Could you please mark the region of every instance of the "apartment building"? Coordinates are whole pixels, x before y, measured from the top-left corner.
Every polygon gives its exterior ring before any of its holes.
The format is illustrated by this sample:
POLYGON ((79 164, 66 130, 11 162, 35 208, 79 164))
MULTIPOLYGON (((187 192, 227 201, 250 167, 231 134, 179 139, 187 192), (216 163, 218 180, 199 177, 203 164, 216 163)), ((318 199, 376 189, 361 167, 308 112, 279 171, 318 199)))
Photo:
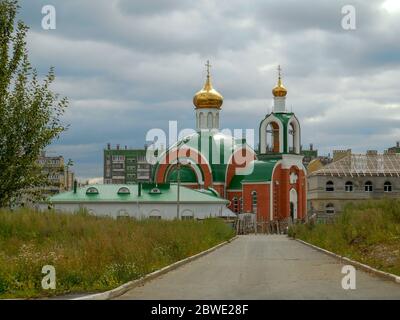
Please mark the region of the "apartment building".
POLYGON ((104 151, 104 169, 103 178, 104 184, 134 184, 138 182, 149 182, 151 179, 151 174, 152 166, 146 160, 146 148, 142 149, 128 149, 127 146, 121 149, 119 144, 113 149, 109 143, 104 151))
POLYGON ((47 177, 48 183, 44 190, 44 195, 50 195, 57 194, 61 192, 71 190, 73 186, 74 177, 74 173, 70 170, 71 162, 65 163, 63 156, 51 156, 47 155, 45 151, 42 151, 37 162, 42 167, 42 171, 47 177))

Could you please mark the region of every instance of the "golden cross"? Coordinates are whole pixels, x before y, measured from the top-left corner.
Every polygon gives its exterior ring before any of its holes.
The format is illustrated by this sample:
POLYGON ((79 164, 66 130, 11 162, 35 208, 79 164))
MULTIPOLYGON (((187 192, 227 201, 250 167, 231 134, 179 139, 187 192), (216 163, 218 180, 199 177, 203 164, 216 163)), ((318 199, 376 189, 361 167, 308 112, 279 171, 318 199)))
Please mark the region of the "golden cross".
POLYGON ((208 62, 204 65, 207 67, 207 75, 209 78, 210 74, 210 68, 211 66, 209 60, 206 61, 208 62))

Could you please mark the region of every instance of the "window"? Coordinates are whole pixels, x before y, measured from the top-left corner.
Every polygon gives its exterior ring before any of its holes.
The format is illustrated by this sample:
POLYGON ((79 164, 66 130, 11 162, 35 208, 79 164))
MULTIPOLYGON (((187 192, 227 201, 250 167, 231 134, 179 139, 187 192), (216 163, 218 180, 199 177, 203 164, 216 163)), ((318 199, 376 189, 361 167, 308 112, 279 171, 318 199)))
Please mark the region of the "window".
POLYGON ((258 192, 254 191, 251 193, 252 197, 252 211, 253 213, 257 213, 257 193, 258 192))
POLYGON ((272 122, 267 125, 266 130, 266 148, 265 152, 268 153, 275 153, 280 151, 279 131, 279 127, 277 123, 273 122, 272 122))
POLYGON ((334 184, 332 181, 328 181, 326 184, 326 191, 329 192, 333 192, 335 191, 334 184))
POLYGON ((130 190, 126 187, 122 187, 118 190, 118 194, 130 194, 130 190))
POLYGON ((392 186, 391 182, 388 181, 384 183, 384 192, 392 192, 392 186))
POLYGON ((183 220, 193 220, 194 219, 193 215, 184 215, 180 218, 183 220))
POLYGON ((150 194, 161 194, 161 190, 158 188, 154 188, 150 190, 150 194))
POLYGON ((240 213, 243 213, 243 199, 241 198, 239 198, 239 201, 240 213))
POLYGON ((372 192, 373 190, 373 185, 371 181, 367 181, 365 184, 365 192, 372 192))
POLYGON ((353 182, 349 181, 348 180, 345 184, 345 191, 348 192, 353 192, 353 182))
POLYGON ((335 208, 333 204, 331 203, 330 203, 326 205, 325 210, 326 214, 333 215, 331 214, 335 214, 335 208))
POLYGON ((129 214, 126 209, 120 209, 117 214, 117 219, 125 218, 129 218, 129 214))
POLYGON ((89 187, 86 191, 86 194, 98 194, 99 192, 97 188, 93 187, 89 187))
POLYGON ((233 204, 233 210, 236 214, 238 211, 238 200, 235 196, 232 200, 233 204))
POLYGON ((119 155, 113 155, 112 157, 112 161, 123 161, 125 160, 125 156, 119 155))
POLYGON ((152 215, 148 217, 150 218, 148 219, 155 220, 161 220, 161 216, 159 215, 152 215))
POLYGON ((207 118, 207 127, 208 129, 212 129, 213 127, 213 116, 211 112, 209 112, 207 118))

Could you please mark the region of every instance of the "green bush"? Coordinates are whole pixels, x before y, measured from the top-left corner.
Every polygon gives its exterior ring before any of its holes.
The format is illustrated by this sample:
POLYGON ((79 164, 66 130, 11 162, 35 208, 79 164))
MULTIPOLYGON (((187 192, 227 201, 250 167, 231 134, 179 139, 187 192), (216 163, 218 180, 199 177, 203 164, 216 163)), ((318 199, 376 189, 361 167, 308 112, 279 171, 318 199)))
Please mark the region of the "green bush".
POLYGON ((128 281, 135 279, 177 261, 205 250, 232 237, 235 232, 220 219, 208 219, 204 221, 193 221, 135 220, 131 219, 115 220, 111 218, 91 216, 84 212, 73 214, 63 214, 52 212, 42 213, 24 209, 16 212, 0 210, 0 298, 35 297, 75 292, 100 291, 108 290, 128 281), (43 290, 40 285, 44 276, 41 272, 43 265, 53 265, 56 270, 56 290, 43 290))

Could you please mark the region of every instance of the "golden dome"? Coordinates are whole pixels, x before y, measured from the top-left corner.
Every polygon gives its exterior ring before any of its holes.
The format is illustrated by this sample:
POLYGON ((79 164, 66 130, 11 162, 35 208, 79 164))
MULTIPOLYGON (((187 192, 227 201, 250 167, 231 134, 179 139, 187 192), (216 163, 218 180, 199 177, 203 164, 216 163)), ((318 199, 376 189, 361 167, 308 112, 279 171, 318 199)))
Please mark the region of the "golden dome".
POLYGON ((282 85, 281 74, 281 69, 279 65, 278 69, 279 75, 278 79, 278 83, 276 87, 274 88, 273 88, 272 92, 275 97, 285 97, 287 94, 287 89, 282 85))
POLYGON ((207 78, 203 88, 194 95, 193 99, 193 103, 197 109, 202 108, 216 108, 220 109, 223 103, 223 96, 213 88, 211 83, 210 76, 210 65, 207 60, 207 78))

